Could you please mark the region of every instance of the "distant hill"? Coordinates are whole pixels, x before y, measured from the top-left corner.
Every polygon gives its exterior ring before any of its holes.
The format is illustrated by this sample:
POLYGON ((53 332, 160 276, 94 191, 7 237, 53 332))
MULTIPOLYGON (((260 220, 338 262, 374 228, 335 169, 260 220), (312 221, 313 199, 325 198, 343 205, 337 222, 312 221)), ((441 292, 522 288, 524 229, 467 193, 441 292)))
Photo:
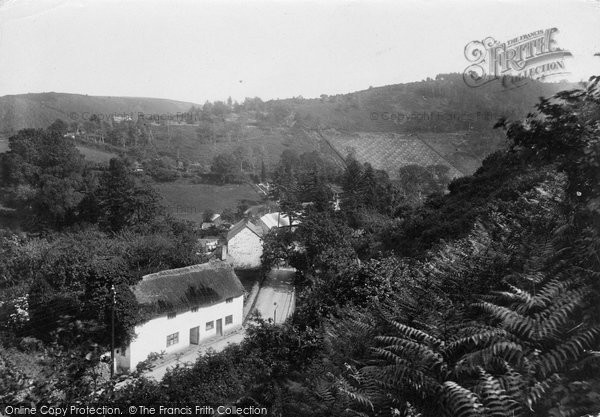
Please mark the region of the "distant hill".
POLYGON ((80 119, 83 114, 100 114, 106 121, 113 114, 133 114, 134 121, 139 112, 147 114, 172 114, 194 112, 194 121, 176 124, 149 123, 132 143, 125 130, 121 129, 122 144, 104 128, 103 134, 112 147, 107 151, 129 153, 142 160, 165 156, 174 164, 178 159, 208 169, 215 155, 222 153, 233 153, 242 147, 255 175, 263 162, 269 170, 276 164, 282 151, 288 149, 298 153, 315 151, 342 166, 344 157, 351 152, 362 162, 368 162, 395 177, 399 167, 408 164, 431 165, 446 165, 452 177, 474 173, 487 155, 504 145, 503 132, 493 130, 492 126, 502 115, 512 119, 520 119, 533 110, 540 97, 549 97, 559 91, 579 87, 573 83, 545 83, 528 80, 515 89, 495 81, 477 88, 470 88, 464 82, 461 74, 439 74, 435 79, 371 88, 362 91, 310 99, 301 97, 263 102, 259 99, 249 99, 233 106, 209 106, 208 110, 197 104, 163 99, 119 97, 104 97, 57 93, 26 94, 0 97, 0 153, 7 148, 6 137, 13 131, 27 127, 46 127, 58 118, 71 123, 73 111, 80 119))
POLYGON ((0 97, 0 133, 7 134, 25 128, 45 128, 58 118, 67 122, 81 121, 82 117, 87 117, 92 114, 104 115, 105 120, 114 114, 137 114, 141 112, 145 114, 175 114, 188 111, 193 103, 165 99, 130 97, 91 96, 85 95, 49 92, 45 93, 10 95, 0 97))
POLYGON ((388 132, 403 133, 426 132, 456 132, 466 130, 481 130, 490 128, 500 116, 511 116, 515 118, 521 118, 534 109, 539 97, 548 97, 561 90, 577 88, 579 84, 566 82, 556 83, 544 83, 530 79, 516 86, 504 86, 498 81, 491 82, 480 87, 472 88, 466 85, 461 74, 439 74, 435 79, 429 79, 424 81, 370 88, 366 90, 330 96, 324 95, 317 99, 296 98, 266 102, 274 106, 284 107, 295 113, 295 119, 307 124, 351 132, 388 132))
POLYGON ((464 82, 461 74, 440 74, 436 78, 418 82, 378 87, 352 93, 311 99, 297 98, 267 102, 267 106, 291 112, 298 123, 313 129, 313 135, 327 142, 340 159, 351 153, 361 162, 369 162, 376 168, 385 170, 392 178, 396 177, 398 168, 410 164, 447 166, 451 177, 470 175, 478 168, 485 157, 504 145, 504 134, 492 127, 501 116, 513 120, 521 119, 534 110, 539 97, 549 97, 560 91, 581 87, 575 83, 545 83, 525 79, 516 86, 492 82, 477 88, 468 87, 464 82))

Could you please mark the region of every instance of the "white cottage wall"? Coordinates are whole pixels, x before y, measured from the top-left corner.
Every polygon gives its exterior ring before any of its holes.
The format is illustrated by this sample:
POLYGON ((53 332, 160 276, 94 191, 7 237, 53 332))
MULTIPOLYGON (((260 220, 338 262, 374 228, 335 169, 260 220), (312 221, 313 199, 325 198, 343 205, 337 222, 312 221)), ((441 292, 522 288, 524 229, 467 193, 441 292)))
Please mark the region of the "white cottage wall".
POLYGON ((169 354, 190 346, 190 329, 199 327, 199 339, 200 343, 204 340, 217 335, 217 320, 221 318, 223 334, 228 333, 240 327, 243 321, 243 295, 232 299, 229 303, 225 301, 211 306, 200 307, 195 311, 188 310, 171 318, 165 315, 151 320, 141 325, 135 327, 136 337, 125 351, 119 350, 116 356, 118 367, 122 369, 134 369, 139 362, 146 360, 150 353, 159 353, 163 351, 169 354), (167 347, 167 336, 178 333, 178 342, 167 347), (233 316, 231 324, 226 324, 226 318, 229 314, 233 316), (213 322, 213 328, 207 330, 207 322, 213 322))
POLYGON ((256 234, 246 227, 236 234, 233 238, 228 241, 228 260, 236 267, 252 268, 261 266, 260 258, 263 252, 262 241, 256 234))

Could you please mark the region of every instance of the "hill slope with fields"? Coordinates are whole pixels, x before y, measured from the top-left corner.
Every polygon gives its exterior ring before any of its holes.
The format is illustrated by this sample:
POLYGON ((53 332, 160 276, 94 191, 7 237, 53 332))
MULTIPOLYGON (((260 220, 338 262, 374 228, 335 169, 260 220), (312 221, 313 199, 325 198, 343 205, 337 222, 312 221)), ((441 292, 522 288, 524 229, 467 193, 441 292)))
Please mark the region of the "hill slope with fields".
POLYGON ((339 155, 345 155, 352 154, 358 161, 370 163, 374 168, 386 171, 392 180, 396 178, 400 167, 413 164, 423 166, 443 165, 449 168, 448 175, 453 178, 470 175, 478 168, 485 157, 490 153, 500 148, 504 140, 500 132, 494 131, 487 133, 470 131, 451 133, 436 133, 432 132, 416 133, 374 133, 370 132, 344 133, 331 129, 320 132, 323 139, 330 143, 339 155))

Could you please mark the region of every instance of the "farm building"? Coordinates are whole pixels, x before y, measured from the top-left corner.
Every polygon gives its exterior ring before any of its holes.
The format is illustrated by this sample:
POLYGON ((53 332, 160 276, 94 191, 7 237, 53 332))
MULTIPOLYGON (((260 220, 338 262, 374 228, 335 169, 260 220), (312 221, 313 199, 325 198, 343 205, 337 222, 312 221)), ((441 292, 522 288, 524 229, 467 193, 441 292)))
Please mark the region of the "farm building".
POLYGON ((140 307, 140 311, 145 320, 135 327, 136 338, 125 348, 116 349, 115 354, 117 368, 123 370, 134 369, 139 362, 146 360, 149 354, 162 352, 171 353, 185 348, 191 345, 199 345, 202 341, 215 336, 221 336, 240 327, 243 319, 243 298, 245 291, 232 266, 222 261, 212 261, 207 263, 181 268, 163 271, 145 276, 132 290, 140 307))
POLYGON ((261 263, 261 256, 263 251, 262 244, 262 237, 264 232, 261 226, 256 225, 247 219, 244 219, 232 226, 227 235, 227 258, 235 267, 244 268, 252 268, 259 267, 261 263))

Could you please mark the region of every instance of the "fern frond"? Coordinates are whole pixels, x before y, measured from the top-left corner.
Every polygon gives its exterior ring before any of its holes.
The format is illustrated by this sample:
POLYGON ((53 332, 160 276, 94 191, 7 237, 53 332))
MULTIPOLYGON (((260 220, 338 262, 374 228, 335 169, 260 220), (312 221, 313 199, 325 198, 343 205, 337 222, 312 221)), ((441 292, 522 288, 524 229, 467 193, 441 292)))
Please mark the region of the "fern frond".
POLYGON ((442 386, 442 396, 443 408, 447 416, 458 417, 481 417, 484 410, 484 408, 476 394, 469 390, 452 381, 446 381, 442 386))
POLYGON ((582 302, 585 297, 585 289, 567 292, 560 300, 555 300, 555 305, 548 309, 539 313, 534 314, 533 317, 537 325, 537 330, 534 335, 534 339, 538 340, 542 340, 557 333, 561 327, 568 323, 571 318, 573 312, 580 307, 582 302))
POLYGON ((525 382, 523 376, 519 373, 514 370, 509 364, 505 364, 506 369, 504 373, 497 376, 498 381, 505 392, 512 398, 521 398, 524 396, 525 388, 525 382))
POLYGON ((576 334, 547 353, 542 355, 538 359, 538 366, 541 374, 545 376, 560 370, 569 364, 569 360, 576 360, 580 358, 585 349, 591 348, 600 334, 600 327, 595 327, 583 332, 576 334))
POLYGON ((397 352, 408 358, 415 358, 420 361, 424 361, 431 364, 431 366, 438 365, 444 362, 442 355, 423 344, 409 340, 390 336, 378 336, 374 339, 381 343, 388 344, 383 349, 397 352))
POLYGON ((391 324, 403 335, 416 341, 422 342, 439 346, 442 342, 438 339, 430 335, 425 332, 403 324, 399 323, 396 321, 391 321, 391 324))
POLYGON ((536 294, 536 299, 540 300, 546 306, 552 303, 557 295, 565 292, 570 287, 571 283, 567 281, 562 280, 559 278, 554 278, 543 286, 536 294))
POLYGON ((555 374, 541 381, 537 382, 534 386, 530 388, 527 394, 526 399, 528 405, 530 409, 541 399, 546 391, 556 382, 560 380, 560 377, 555 374))
POLYGON ((504 325, 508 330, 521 336, 525 336, 527 339, 531 339, 536 329, 536 322, 529 317, 522 315, 507 307, 500 306, 487 302, 476 303, 475 305, 494 317, 502 321, 504 325))
POLYGON ((427 373, 412 366, 403 366, 391 365, 382 367, 376 366, 370 366, 361 369, 361 373, 364 377, 360 385, 368 392, 379 392, 378 388, 383 388, 392 391, 409 393, 414 396, 424 399, 435 393, 439 390, 439 383, 427 373))
POLYGON ((446 347, 445 352, 452 353, 464 349, 470 349, 489 346, 492 343, 501 339, 505 340, 507 338, 511 336, 504 329, 490 329, 488 330, 482 331, 459 339, 452 342, 446 347))
POLYGON ((500 341, 486 348, 482 349, 466 354, 455 365, 456 372, 468 372, 480 367, 487 369, 493 367, 506 367, 505 363, 521 364, 524 358, 524 354, 522 346, 514 342, 500 341))
POLYGON ((340 392, 347 396, 349 398, 363 407, 367 408, 374 411, 374 406, 368 396, 362 393, 350 390, 343 388, 339 388, 340 392))
POLYGON ((486 410, 485 415, 495 417, 503 417, 507 415, 515 416, 520 416, 522 412, 520 404, 505 391, 498 379, 491 375, 482 368, 480 368, 480 381, 474 391, 482 401, 486 410))
POLYGON ((518 302, 517 307, 515 310, 518 313, 522 314, 526 313, 531 309, 535 307, 542 306, 539 300, 533 295, 528 292, 510 284, 507 284, 512 292, 506 291, 502 291, 494 293, 502 299, 505 299, 512 302, 518 302))

